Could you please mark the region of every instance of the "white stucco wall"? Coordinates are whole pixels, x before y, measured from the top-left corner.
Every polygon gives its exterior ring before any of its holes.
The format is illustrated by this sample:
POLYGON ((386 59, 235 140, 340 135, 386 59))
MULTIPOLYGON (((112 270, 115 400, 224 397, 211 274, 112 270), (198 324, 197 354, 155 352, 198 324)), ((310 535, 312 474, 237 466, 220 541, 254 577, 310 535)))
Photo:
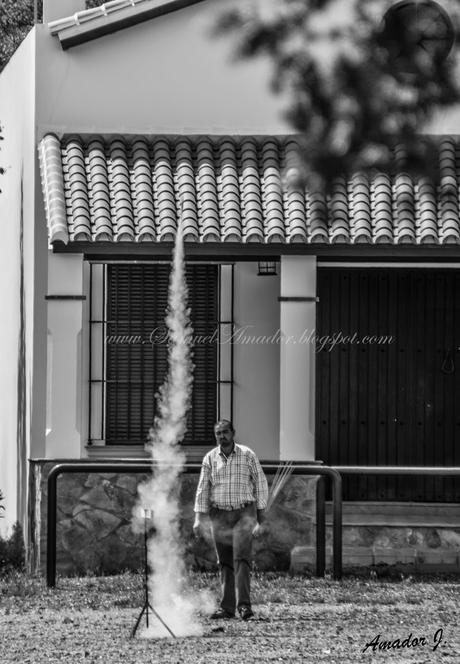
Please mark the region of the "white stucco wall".
MULTIPOLYGON (((49 299, 47 305, 47 338, 48 358, 46 420, 46 458, 79 458, 87 435, 84 425, 83 417, 84 403, 87 398, 87 388, 86 373, 83 365, 84 343, 88 341, 84 333, 84 320, 87 316, 86 302, 78 299, 49 299)), ((86 296, 83 281, 83 257, 80 253, 75 255, 49 254, 48 296, 86 296)))
POLYGON ((311 340, 316 330, 316 291, 317 273, 316 256, 282 256, 280 261, 281 281, 280 287, 281 297, 286 299, 280 303, 280 326, 283 338, 280 348, 280 458, 284 460, 310 461, 315 459, 315 347, 311 340), (297 302, 292 298, 301 298, 297 302))
POLYGON ((34 374, 34 318, 36 313, 34 283, 35 272, 34 229, 35 196, 34 185, 36 169, 34 138, 34 60, 35 42, 34 35, 30 33, 0 76, 0 122, 3 128, 3 140, 0 147, 0 164, 7 169, 5 175, 0 177, 0 214, 2 257, 0 287, 0 300, 2 304, 2 322, 0 329, 0 487, 5 495, 6 517, 0 520, 0 530, 5 533, 16 520, 24 517, 27 486, 27 459, 30 453, 34 424, 34 390, 32 381, 34 374), (20 299, 21 286, 20 267, 20 233, 21 213, 24 227, 23 245, 24 267, 24 347, 25 371, 22 391, 18 387, 21 318, 20 299), (24 401, 22 420, 25 433, 20 436, 18 426, 18 391, 23 393, 24 401))
MULTIPOLYGON (((258 267, 257 262, 236 263, 234 279, 234 320, 235 324, 234 345, 234 421, 238 441, 251 446, 262 459, 279 459, 279 406, 280 402, 279 379, 280 348, 277 333, 280 327, 278 298, 280 286, 280 276, 261 277, 257 275, 258 267)), ((46 434, 46 458, 78 458, 85 455, 88 387, 87 379, 88 301, 48 301, 48 372, 46 434)), ((84 265, 81 255, 50 255, 48 294, 89 295, 84 276, 84 265)), ((222 397, 223 416, 230 416, 223 404, 229 404, 227 396, 222 397)))
MULTIPOLYGON (((166 133, 285 134, 288 130, 281 116, 284 100, 274 96, 270 89, 270 67, 267 61, 235 63, 232 59, 232 38, 210 36, 216 15, 216 3, 210 0, 63 52, 57 38, 50 36, 46 26, 37 26, 37 141, 48 131, 59 133, 166 133)), ((87 383, 80 392, 75 381, 83 379, 84 367, 76 356, 76 343, 84 356, 84 341, 87 330, 83 305, 69 302, 47 302, 47 342, 49 357, 46 416, 46 448, 43 457, 77 458, 85 454, 86 432, 83 421, 87 394, 87 383)), ((279 347, 275 344, 237 344, 235 352, 235 408, 239 438, 253 446, 262 458, 279 458, 279 347)), ((261 334, 275 333, 279 326, 278 279, 257 277, 257 263, 237 266, 235 285, 237 323, 261 334)), ((84 293, 80 266, 75 257, 65 256, 59 259, 49 254, 48 293, 84 293), (68 261, 70 277, 66 280, 61 267, 68 261)), ((39 228, 45 225, 43 205, 36 215, 39 228)))
POLYGON ((227 36, 217 37, 209 35, 218 11, 235 2, 209 0, 62 52, 58 37, 50 37, 46 26, 38 26, 37 122, 40 135, 48 131, 65 132, 140 133, 226 133, 247 134, 288 133, 287 127, 279 115, 284 102, 269 91, 270 67, 268 61, 232 63, 233 40, 227 36))
POLYGON ((277 276, 257 276, 258 268, 257 261, 236 264, 234 291, 235 303, 234 318, 235 326, 234 349, 234 423, 238 440, 252 448, 262 460, 279 459, 279 367, 280 347, 275 338, 280 326, 278 297, 280 293, 279 268, 277 276))

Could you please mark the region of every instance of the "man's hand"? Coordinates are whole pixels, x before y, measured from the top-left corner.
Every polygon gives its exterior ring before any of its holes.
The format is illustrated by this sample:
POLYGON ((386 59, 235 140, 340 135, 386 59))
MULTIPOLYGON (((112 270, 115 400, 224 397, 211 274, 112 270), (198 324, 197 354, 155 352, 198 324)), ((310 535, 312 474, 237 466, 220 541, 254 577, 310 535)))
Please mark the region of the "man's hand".
POLYGON ((258 538, 266 533, 267 529, 265 523, 266 516, 264 509, 257 509, 257 522, 252 532, 253 538, 258 538))
POLYGON ((256 523, 256 524, 252 532, 253 537, 256 538, 256 539, 265 534, 266 530, 266 528, 265 524, 260 523, 256 523))
POLYGON ((205 529, 202 517, 200 513, 197 513, 195 519, 193 526, 193 531, 194 535, 197 540, 205 537, 205 529))

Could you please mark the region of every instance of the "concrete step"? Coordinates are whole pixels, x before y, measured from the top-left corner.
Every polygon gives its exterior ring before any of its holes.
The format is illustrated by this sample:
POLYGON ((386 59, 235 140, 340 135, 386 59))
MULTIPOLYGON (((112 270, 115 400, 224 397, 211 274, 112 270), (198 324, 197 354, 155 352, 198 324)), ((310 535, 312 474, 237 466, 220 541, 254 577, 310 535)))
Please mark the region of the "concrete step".
MULTIPOLYGON (((412 528, 416 527, 433 528, 458 528, 460 521, 460 505, 452 503, 433 503, 373 502, 345 501, 342 507, 342 526, 360 527, 358 526, 373 527, 379 526, 412 528)), ((332 516, 332 502, 326 502, 326 525, 331 526, 333 521, 332 516)))
MULTIPOLYGON (((370 547, 358 547, 344 546, 342 550, 342 558, 343 568, 363 568, 383 565, 390 566, 396 566, 400 565, 413 567, 414 571, 445 571, 460 572, 460 549, 430 549, 418 547, 394 548, 370 547)), ((316 548, 312 546, 297 546, 292 549, 290 569, 294 573, 313 572, 316 565, 316 548)), ((326 546, 326 569, 332 569, 332 546, 326 546)))

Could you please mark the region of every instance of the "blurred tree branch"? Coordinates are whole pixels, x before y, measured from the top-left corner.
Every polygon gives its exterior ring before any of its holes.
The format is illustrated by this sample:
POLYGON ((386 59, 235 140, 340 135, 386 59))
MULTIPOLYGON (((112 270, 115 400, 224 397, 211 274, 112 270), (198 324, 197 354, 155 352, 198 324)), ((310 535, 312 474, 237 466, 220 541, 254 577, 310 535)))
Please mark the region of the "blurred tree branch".
MULTIPOLYGON (((1 0, 0 5, 0 72, 4 68, 11 57, 28 33, 32 28, 34 24, 34 0, 1 0)), ((38 6, 39 16, 41 16, 41 0, 38 6)))
MULTIPOLYGON (((435 178, 434 141, 428 137, 421 140, 420 132, 436 111, 460 102, 459 72, 456 67, 459 46, 455 44, 449 57, 442 59, 418 47, 420 40, 416 26, 404 25, 399 34, 384 29, 384 14, 395 3, 388 0, 252 0, 247 6, 222 13, 217 26, 217 33, 232 33, 237 57, 250 58, 265 54, 272 61, 272 85, 275 92, 284 94, 287 100, 285 116, 290 126, 298 133, 302 148, 302 160, 291 174, 294 180, 303 182, 315 189, 328 189, 335 177, 376 168, 390 173, 395 167, 394 148, 398 145, 398 166, 410 172, 423 173, 435 178), (395 56, 395 44, 401 46, 398 60, 395 56)), ((459 25, 459 1, 449 2, 448 16, 455 31, 459 25)))

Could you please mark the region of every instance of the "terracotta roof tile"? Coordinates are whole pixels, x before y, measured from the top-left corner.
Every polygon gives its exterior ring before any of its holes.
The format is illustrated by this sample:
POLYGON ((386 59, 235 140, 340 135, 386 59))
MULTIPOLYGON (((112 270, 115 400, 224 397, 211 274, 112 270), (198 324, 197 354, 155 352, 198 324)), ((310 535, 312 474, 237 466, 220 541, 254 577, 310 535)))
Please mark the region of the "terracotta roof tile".
POLYGON ((137 241, 155 241, 156 239, 152 177, 148 147, 143 140, 139 140, 134 142, 132 146, 132 158, 133 162, 132 171, 133 214, 136 232, 135 237, 137 241))
POLYGON ((40 144, 39 149, 40 167, 44 198, 45 211, 47 216, 49 235, 52 240, 59 240, 67 243, 69 239, 68 218, 66 207, 66 202, 63 166, 60 143, 56 140, 43 140, 40 144))
POLYGON ((438 188, 426 177, 416 179, 401 171, 393 177, 379 172, 371 176, 356 174, 347 181, 338 177, 328 198, 301 189, 284 186, 286 177, 298 163, 299 146, 294 137, 116 137, 112 138, 71 136, 60 139, 49 133, 40 143, 39 150, 44 198, 50 241, 104 241, 161 242, 173 240, 180 208, 183 216, 185 240, 189 242, 206 242, 339 244, 460 244, 458 148, 454 139, 443 140, 439 147, 440 179, 438 188))

